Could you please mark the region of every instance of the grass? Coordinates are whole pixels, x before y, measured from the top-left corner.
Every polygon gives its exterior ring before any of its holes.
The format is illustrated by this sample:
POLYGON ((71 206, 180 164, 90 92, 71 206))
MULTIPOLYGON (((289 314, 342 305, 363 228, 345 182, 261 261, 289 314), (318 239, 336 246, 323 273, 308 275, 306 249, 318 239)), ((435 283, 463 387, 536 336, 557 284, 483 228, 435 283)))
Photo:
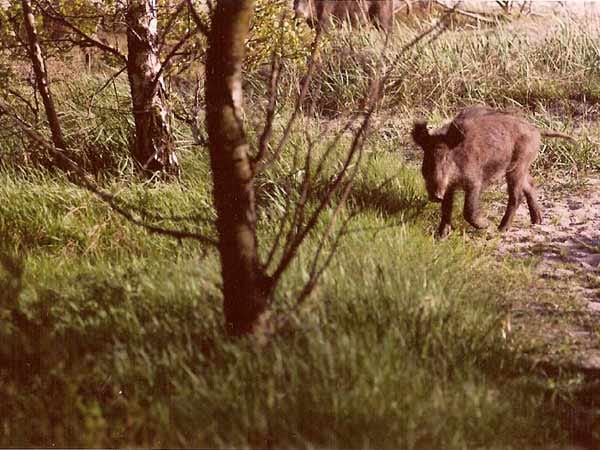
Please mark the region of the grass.
MULTIPOLYGON (((229 340, 223 332, 218 254, 210 248, 151 235, 113 214, 105 204, 46 169, 38 149, 29 148, 23 157, 22 144, 13 134, 0 141, 4 156, 0 179, 0 341, 0 446, 270 447, 507 449, 540 448, 574 439, 579 430, 564 422, 577 374, 545 376, 526 362, 530 352, 542 345, 506 335, 507 305, 529 292, 531 265, 498 264, 489 248, 475 245, 469 234, 458 232, 442 243, 432 238, 438 218, 437 206, 428 204, 407 134, 413 117, 422 113, 438 124, 464 104, 481 101, 505 107, 515 106, 537 123, 563 131, 577 130, 581 146, 548 140, 535 167, 539 177, 598 171, 597 128, 587 115, 572 119, 562 114, 582 105, 591 113, 594 104, 586 97, 570 98, 576 85, 584 80, 592 93, 596 82, 593 39, 572 23, 543 38, 515 34, 507 26, 479 31, 452 31, 392 67, 395 75, 376 119, 376 132, 367 140, 364 164, 341 215, 357 214, 332 263, 311 299, 294 315, 290 327, 276 336, 229 340), (499 67, 493 75, 486 68, 499 67)), ((91 110, 88 101, 104 80, 99 72, 56 85, 57 101, 70 142, 83 142, 78 161, 91 161, 97 148, 105 163, 95 175, 104 186, 128 203, 166 217, 164 224, 215 232, 205 220, 177 220, 177 216, 213 218, 207 153, 191 147, 189 131, 177 121, 174 127, 183 166, 183 179, 177 183, 144 184, 133 176, 127 154, 130 119, 125 78, 119 77, 112 88, 96 95, 91 110)), ((315 136, 327 123, 333 130, 323 136, 323 146, 343 120, 336 112, 358 109, 365 73, 372 71, 378 43, 376 34, 345 33, 325 48, 309 101, 314 107, 294 131, 284 157, 258 180, 259 238, 263 252, 273 240, 287 192, 295 193, 292 148, 305 149, 307 133, 315 136), (338 52, 351 41, 352 51, 338 52)), ((288 312, 307 275, 308 267, 331 211, 327 212, 280 285, 274 309, 288 312)), ((348 140, 346 135, 334 151, 316 189, 326 185, 348 140)), ((389 49, 389 61, 415 30, 401 27, 389 49)), ((262 105, 250 91, 247 117, 260 115, 262 105)), ((289 87, 299 81, 295 67, 288 67, 284 77, 289 87)), ((290 110, 283 108, 275 128, 277 133, 290 110)), ((248 120, 249 140, 256 141, 253 122, 248 120)), ((262 75, 248 73, 253 82, 262 75)))
MULTIPOLYGON (((14 247, 33 240, 29 230, 44 229, 46 240, 20 253, 24 258, 20 291, 8 288, 17 281, 4 273, 4 315, 15 305, 18 316, 2 323, 4 369, 2 375, 4 445, 54 445, 303 446, 434 448, 444 444, 461 449, 475 442, 507 446, 561 438, 560 430, 540 436, 541 429, 558 430, 550 418, 540 416, 542 398, 531 383, 520 379, 498 381, 501 373, 517 370, 517 361, 500 335, 501 311, 494 299, 496 290, 511 284, 507 274, 490 274, 485 269, 489 258, 458 238, 440 244, 433 240, 420 220, 385 229, 390 220, 377 210, 365 212, 353 226, 381 228, 375 231, 358 231, 348 237, 310 304, 298 316, 294 329, 262 346, 251 340, 231 343, 222 334, 217 255, 149 236, 124 222, 103 227, 101 242, 83 232, 93 221, 104 222, 105 207, 85 194, 65 189, 62 198, 27 209, 32 202, 27 190, 4 178, 2 196, 11 199, 12 211, 2 210, 2 218, 26 211, 12 222, 3 222, 2 233, 14 247), (88 206, 65 221, 65 215, 75 204, 88 206)), ((282 302, 301 282, 315 236, 283 284, 282 302)), ((51 197, 52 180, 37 180, 51 197)))

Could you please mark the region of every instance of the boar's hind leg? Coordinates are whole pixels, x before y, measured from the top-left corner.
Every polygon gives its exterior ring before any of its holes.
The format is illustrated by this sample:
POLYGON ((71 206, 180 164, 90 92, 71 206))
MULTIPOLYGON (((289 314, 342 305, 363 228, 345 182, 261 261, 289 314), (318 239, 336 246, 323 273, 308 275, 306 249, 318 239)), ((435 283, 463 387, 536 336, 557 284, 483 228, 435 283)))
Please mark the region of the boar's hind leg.
POLYGON ((524 186, 523 190, 525 195, 530 214, 532 224, 542 224, 542 219, 541 210, 536 198, 536 190, 533 178, 528 173, 524 186))
POLYGON ((465 188, 465 197, 463 214, 466 221, 474 227, 480 229, 486 228, 488 226, 488 222, 485 218, 481 217, 480 206, 481 183, 469 183, 465 188))
POLYGON ((447 237, 452 229, 452 214, 454 199, 454 189, 448 189, 446 192, 442 201, 441 210, 441 221, 437 233, 438 237, 443 238, 447 237))
POLYGON ((506 178, 508 189, 508 202, 506 211, 499 226, 499 231, 506 231, 510 226, 514 217, 515 213, 523 198, 523 190, 524 180, 527 174, 523 175, 514 171, 508 173, 506 178))

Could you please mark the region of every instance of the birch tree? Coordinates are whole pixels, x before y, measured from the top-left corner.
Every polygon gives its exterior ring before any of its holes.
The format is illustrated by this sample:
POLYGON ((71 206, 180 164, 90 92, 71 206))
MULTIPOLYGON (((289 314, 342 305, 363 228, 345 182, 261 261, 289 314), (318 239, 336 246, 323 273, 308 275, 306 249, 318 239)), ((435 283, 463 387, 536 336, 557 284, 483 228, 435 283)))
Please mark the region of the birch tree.
POLYGON ((135 125, 135 141, 133 151, 134 158, 143 170, 150 174, 161 173, 169 175, 179 174, 179 166, 174 147, 171 130, 169 109, 167 103, 167 95, 162 74, 162 66, 158 52, 157 9, 157 0, 130 0, 127 6, 126 18, 127 22, 127 43, 128 47, 127 68, 132 100, 135 125))
MULTIPOLYGON (((51 132, 53 142, 56 148, 66 150, 66 144, 62 132, 50 88, 48 75, 44 58, 37 34, 35 23, 35 18, 32 9, 31 4, 29 0, 22 0, 21 3, 28 46, 28 53, 31 60, 36 82, 36 85, 41 97, 51 132)), ((59 159, 56 163, 59 167, 63 167, 59 159)))
POLYGON ((129 80, 135 125, 135 141, 132 155, 142 169, 151 174, 160 172, 172 175, 178 173, 179 167, 172 138, 169 109, 167 103, 167 94, 162 75, 162 67, 158 53, 158 25, 156 0, 130 0, 127 6, 127 73, 129 80))

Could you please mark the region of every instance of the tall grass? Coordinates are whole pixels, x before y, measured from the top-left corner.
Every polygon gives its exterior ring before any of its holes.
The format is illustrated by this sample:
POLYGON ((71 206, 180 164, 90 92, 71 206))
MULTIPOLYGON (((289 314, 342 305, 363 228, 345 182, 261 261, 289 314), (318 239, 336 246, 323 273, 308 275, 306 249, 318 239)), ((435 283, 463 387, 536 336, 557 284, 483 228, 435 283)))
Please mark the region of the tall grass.
POLYGON ((398 24, 388 47, 383 46, 383 36, 374 32, 368 33, 348 26, 327 41, 317 76, 318 89, 313 100, 326 111, 342 113, 355 105, 376 62, 383 55, 388 63, 392 82, 387 85, 385 105, 405 109, 452 109, 466 104, 482 102, 495 106, 534 107, 538 101, 543 107, 568 100, 586 98, 593 100, 599 82, 598 63, 600 51, 597 45, 598 23, 593 21, 579 23, 567 20, 563 23, 544 24, 545 31, 524 26, 519 28, 512 24, 500 25, 494 28, 446 31, 440 38, 415 46, 403 57, 404 46, 423 30, 398 24))
MULTIPOLYGON (((556 171, 576 173, 599 170, 600 154, 597 144, 600 132, 596 124, 596 100, 600 84, 598 36, 600 32, 597 21, 592 20, 581 22, 556 20, 545 24, 542 32, 533 23, 500 25, 494 28, 449 30, 432 42, 416 46, 405 53, 404 46, 422 31, 399 23, 386 48, 382 34, 346 26, 325 40, 311 87, 304 105, 306 111, 322 118, 339 118, 361 109, 369 82, 381 57, 385 62, 385 70, 389 77, 382 102, 380 124, 398 136, 398 149, 406 147, 412 120, 418 116, 425 116, 436 124, 448 119, 460 108, 473 104, 483 104, 512 110, 526 117, 539 126, 565 132, 577 138, 577 144, 555 140, 546 142, 536 166, 539 174, 556 171)), ((292 67, 288 82, 293 85, 300 78, 292 67)))

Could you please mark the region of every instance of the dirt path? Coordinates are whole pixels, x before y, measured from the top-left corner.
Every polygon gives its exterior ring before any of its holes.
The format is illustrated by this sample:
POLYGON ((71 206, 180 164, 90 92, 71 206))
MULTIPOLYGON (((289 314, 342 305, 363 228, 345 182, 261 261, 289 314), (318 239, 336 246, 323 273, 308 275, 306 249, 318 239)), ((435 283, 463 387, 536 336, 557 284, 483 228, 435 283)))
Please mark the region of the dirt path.
MULTIPOLYGON (((530 227, 528 211, 523 204, 519 210, 513 228, 501 237, 497 250, 499 257, 520 258, 533 258, 535 266, 535 277, 531 284, 528 298, 514 308, 513 319, 516 328, 529 335, 537 338, 551 359, 555 356, 587 369, 600 370, 600 178, 588 178, 577 188, 570 187, 561 189, 549 187, 540 190, 539 196, 543 211, 544 224, 530 227)), ((504 204, 494 201, 495 214, 501 216, 504 210, 504 204)))
MULTIPOLYGON (((521 10, 521 6, 525 3, 525 6, 522 11, 526 14, 546 15, 553 14, 580 16, 598 16, 600 13, 600 3, 596 0, 569 0, 565 1, 549 0, 537 0, 533 1, 527 0, 513 1, 511 11, 516 12, 521 10)), ((489 12, 498 12, 503 10, 496 1, 470 0, 437 0, 449 7, 453 7, 456 5, 465 10, 484 13, 489 12)))

